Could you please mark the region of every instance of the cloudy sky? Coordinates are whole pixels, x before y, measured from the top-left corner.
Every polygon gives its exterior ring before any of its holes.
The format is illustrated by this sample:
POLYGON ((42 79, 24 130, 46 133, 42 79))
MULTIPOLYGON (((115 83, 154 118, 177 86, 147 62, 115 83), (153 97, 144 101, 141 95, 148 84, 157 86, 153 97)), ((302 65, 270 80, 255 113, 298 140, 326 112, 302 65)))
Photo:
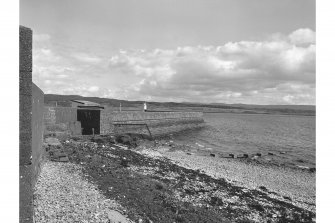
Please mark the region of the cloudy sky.
POLYGON ((134 100, 192 102, 242 103, 255 104, 315 104, 315 0, 310 0, 20 0, 20 24, 33 29, 33 80, 45 93, 72 94, 134 100))

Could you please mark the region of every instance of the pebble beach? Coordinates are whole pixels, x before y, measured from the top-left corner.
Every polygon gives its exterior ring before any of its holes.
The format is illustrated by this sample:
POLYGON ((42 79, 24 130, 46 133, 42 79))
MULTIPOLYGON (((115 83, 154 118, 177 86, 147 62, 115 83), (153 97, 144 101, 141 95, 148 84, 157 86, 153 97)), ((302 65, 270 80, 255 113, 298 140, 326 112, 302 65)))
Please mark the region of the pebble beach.
MULTIPOLYGON (((65 163, 53 158, 48 160, 43 164, 34 195, 34 202, 35 222, 121 222, 125 223, 132 222, 146 223, 159 222, 279 222, 315 222, 315 186, 313 187, 315 173, 261 165, 239 159, 226 159, 212 156, 204 151, 195 151, 184 145, 179 145, 171 141, 135 139, 128 136, 118 142, 109 137, 82 138, 64 139, 55 144, 49 143, 49 154, 64 153, 69 158, 65 163)), ((55 139, 48 142, 59 141, 55 139)))
POLYGON ((272 196, 278 199, 288 201, 295 205, 311 211, 315 212, 315 201, 316 189, 315 185, 316 179, 316 174, 308 171, 271 165, 266 165, 254 162, 247 162, 243 159, 233 159, 217 157, 213 157, 206 153, 198 153, 196 152, 190 153, 184 150, 175 149, 171 150, 168 146, 158 146, 155 150, 165 157, 177 164, 186 168, 203 171, 207 174, 215 178, 224 178, 237 185, 249 188, 270 191, 272 196))

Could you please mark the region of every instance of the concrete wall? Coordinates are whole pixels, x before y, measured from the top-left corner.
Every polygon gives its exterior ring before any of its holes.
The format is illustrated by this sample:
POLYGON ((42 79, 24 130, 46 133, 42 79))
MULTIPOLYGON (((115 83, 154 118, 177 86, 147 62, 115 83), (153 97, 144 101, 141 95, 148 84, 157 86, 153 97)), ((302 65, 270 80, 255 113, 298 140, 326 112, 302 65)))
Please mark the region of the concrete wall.
POLYGON ((55 107, 44 107, 44 121, 45 125, 47 125, 56 124, 56 112, 54 108, 55 107))
POLYGON ((19 35, 20 53, 19 84, 19 138, 20 142, 19 143, 20 187, 20 222, 33 222, 33 190, 40 170, 40 166, 43 159, 43 150, 42 146, 43 140, 43 117, 44 95, 42 91, 34 84, 32 82, 32 30, 26 27, 20 26, 19 35))
POLYGON ((124 124, 147 124, 152 135, 152 136, 156 136, 168 134, 184 130, 189 129, 200 127, 204 125, 203 114, 200 112, 121 112, 101 111, 100 130, 100 134, 114 134, 130 132, 134 133, 149 134, 149 133, 145 125, 121 125, 124 124))
POLYGON ((68 132, 72 135, 81 135, 81 123, 77 121, 77 108, 67 107, 44 107, 44 120, 45 126, 47 131, 54 131, 61 130, 64 125, 60 126, 58 125, 61 124, 65 124, 65 130, 70 131, 68 132))
POLYGON ((45 107, 44 110, 44 122, 47 124, 55 124, 71 122, 77 121, 77 110, 76 108, 68 107, 45 107))
POLYGON ((43 141, 43 135, 44 127, 43 123, 44 103, 44 92, 33 83, 32 84, 32 120, 31 124, 32 132, 32 157, 33 173, 32 175, 33 187, 35 183, 40 172, 41 163, 42 163, 44 155, 44 151, 42 147, 43 141))

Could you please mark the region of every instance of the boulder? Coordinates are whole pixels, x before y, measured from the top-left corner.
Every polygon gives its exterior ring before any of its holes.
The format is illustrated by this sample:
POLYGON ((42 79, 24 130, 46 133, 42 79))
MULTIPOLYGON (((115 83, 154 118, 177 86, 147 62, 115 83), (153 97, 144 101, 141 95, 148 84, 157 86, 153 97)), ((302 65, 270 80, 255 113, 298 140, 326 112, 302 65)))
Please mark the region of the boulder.
POLYGON ((226 153, 218 155, 222 158, 234 158, 234 154, 229 154, 226 153))
POLYGON ((237 158, 248 158, 248 154, 241 154, 237 155, 236 159, 237 158))
POLYGON ((316 168, 314 167, 312 167, 308 169, 310 170, 308 171, 312 172, 316 172, 316 168))
POLYGON ((129 223, 130 221, 123 215, 117 211, 113 210, 110 210, 108 213, 108 218, 110 223, 129 223))
POLYGON ((69 158, 67 156, 65 157, 60 157, 59 160, 61 162, 69 162, 69 158))

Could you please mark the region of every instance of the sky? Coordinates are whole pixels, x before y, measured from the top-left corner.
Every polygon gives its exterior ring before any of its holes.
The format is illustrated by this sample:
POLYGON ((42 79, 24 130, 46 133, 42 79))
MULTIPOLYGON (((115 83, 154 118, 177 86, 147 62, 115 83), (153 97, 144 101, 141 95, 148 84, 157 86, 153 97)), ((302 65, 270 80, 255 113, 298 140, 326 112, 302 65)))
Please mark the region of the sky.
POLYGON ((315 105, 315 82, 316 76, 315 61, 315 1, 306 0, 140 0, 20 0, 20 24, 33 29, 33 81, 46 93, 103 97, 130 100, 218 103, 276 104, 306 104, 315 105))

